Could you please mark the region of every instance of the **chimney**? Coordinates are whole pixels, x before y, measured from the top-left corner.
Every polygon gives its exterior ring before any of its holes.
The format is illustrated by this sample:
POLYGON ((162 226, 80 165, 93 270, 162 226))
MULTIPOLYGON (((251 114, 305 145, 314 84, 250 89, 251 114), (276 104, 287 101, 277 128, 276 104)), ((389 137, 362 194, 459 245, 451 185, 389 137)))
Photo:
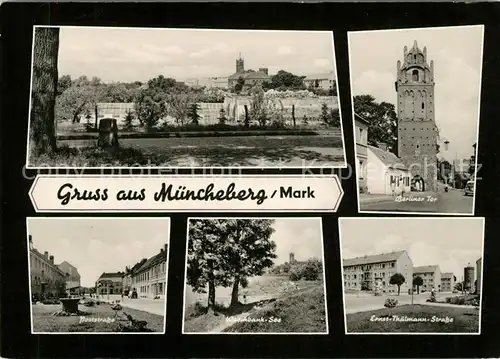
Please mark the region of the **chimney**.
POLYGON ((167 251, 168 244, 164 244, 164 250, 167 251))
POLYGON ((265 73, 267 76, 268 74, 268 68, 259 68, 259 71, 265 73))
POLYGON ((52 254, 49 258, 51 263, 54 264, 54 257, 52 254))
POLYGON ((48 259, 49 254, 48 251, 44 251, 44 257, 47 261, 49 258, 48 259))

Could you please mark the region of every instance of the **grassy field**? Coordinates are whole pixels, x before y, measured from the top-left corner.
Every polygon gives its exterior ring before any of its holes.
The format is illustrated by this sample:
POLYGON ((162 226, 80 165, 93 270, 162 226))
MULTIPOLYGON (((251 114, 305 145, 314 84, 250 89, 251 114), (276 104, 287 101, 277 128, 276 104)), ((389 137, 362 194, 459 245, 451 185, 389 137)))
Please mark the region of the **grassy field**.
POLYGON ((366 332, 398 332, 402 333, 411 332, 444 333, 477 333, 479 329, 479 311, 474 309, 467 308, 423 305, 403 305, 393 308, 385 308, 377 310, 348 314, 346 315, 347 327, 347 332, 351 333, 366 332), (404 321, 397 321, 391 316, 396 316, 401 319, 405 317, 412 318, 418 318, 425 321, 416 322, 404 321), (436 317, 446 321, 447 317, 449 322, 437 321, 436 317))
MULTIPOLYGON (((115 332, 119 331, 119 319, 123 320, 123 324, 127 323, 123 315, 118 314, 118 318, 115 319, 115 313, 111 308, 109 304, 102 304, 91 307, 79 306, 80 310, 88 314, 84 316, 85 321, 80 322, 80 316, 53 316, 52 314, 61 309, 61 305, 48 305, 38 304, 32 306, 33 324, 33 332, 115 332), (91 322, 91 320, 98 320, 98 318, 102 319, 111 318, 115 320, 109 323, 103 322, 91 322)), ((136 320, 147 321, 147 327, 155 332, 164 332, 164 317, 142 311, 127 308, 123 308, 123 312, 129 314, 136 320)))
POLYGON ((317 135, 315 136, 259 136, 237 137, 209 137, 126 139, 120 139, 120 149, 116 151, 105 151, 95 148, 96 140, 64 140, 58 141, 59 151, 53 155, 30 158, 30 165, 37 166, 54 166, 65 167, 69 166, 94 167, 106 165, 127 166, 189 166, 191 161, 197 164, 231 166, 239 165, 252 166, 264 162, 270 164, 277 162, 284 165, 299 160, 323 162, 327 163, 344 162, 342 136, 317 135))
POLYGON ((214 311, 208 311, 204 305, 207 300, 186 305, 184 328, 185 332, 254 332, 258 333, 277 332, 326 332, 326 322, 324 292, 324 285, 322 281, 296 281, 297 289, 289 290, 284 290, 282 284, 288 281, 287 277, 280 278, 272 277, 260 279, 241 292, 247 296, 248 302, 230 308, 227 303, 219 303, 214 311), (251 318, 263 318, 264 322, 254 322, 251 318))

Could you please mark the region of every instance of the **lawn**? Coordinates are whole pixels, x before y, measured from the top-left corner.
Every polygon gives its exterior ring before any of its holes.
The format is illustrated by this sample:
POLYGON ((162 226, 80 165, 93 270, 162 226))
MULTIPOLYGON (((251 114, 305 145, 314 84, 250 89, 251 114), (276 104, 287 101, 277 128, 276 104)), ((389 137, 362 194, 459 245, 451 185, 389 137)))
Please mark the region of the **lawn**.
POLYGON ((403 305, 393 308, 385 308, 377 310, 355 313, 346 315, 347 327, 347 332, 351 333, 368 332, 398 332, 402 333, 409 332, 446 333, 477 333, 479 330, 479 310, 468 308, 442 306, 422 305, 403 305), (418 318, 419 322, 409 321, 407 318, 418 318), (449 322, 445 322, 446 318, 449 322))
POLYGON ((242 292, 246 294, 249 299, 247 303, 241 304, 235 307, 230 307, 226 304, 219 303, 214 311, 208 311, 204 305, 205 301, 196 303, 187 307, 185 313, 184 332, 241 332, 264 333, 281 332, 306 333, 326 332, 326 322, 324 292, 324 285, 322 281, 302 281, 296 282, 299 288, 291 291, 283 291, 280 284, 286 281, 286 277, 284 280, 274 279, 267 281, 262 280, 242 292), (256 318, 264 318, 265 322, 254 322, 256 318), (241 319, 246 321, 236 322, 241 319))
POLYGON ((288 136, 202 137, 168 138, 120 139, 121 148, 117 151, 104 151, 91 146, 96 140, 64 140, 58 141, 59 151, 54 155, 30 158, 30 165, 37 166, 61 166, 96 167, 105 165, 128 166, 196 166, 203 165, 234 166, 238 165, 247 166, 257 165, 261 162, 272 164, 278 162, 285 165, 298 160, 315 161, 322 163, 344 163, 342 136, 319 135, 307 136, 288 136))
MULTIPOLYGON (((91 307, 79 306, 79 310, 88 313, 84 317, 76 316, 53 316, 52 314, 60 310, 61 304, 53 305, 36 304, 32 306, 33 324, 33 332, 119 332, 119 319, 123 319, 122 324, 127 324, 126 320, 122 314, 118 314, 115 318, 115 313, 109 304, 102 304, 91 307), (115 319, 111 322, 102 322, 108 318, 115 319), (80 322, 82 317, 85 319, 80 322)), ((164 332, 164 317, 146 312, 128 308, 123 308, 123 312, 129 314, 136 320, 147 321, 147 327, 155 332, 164 332)))

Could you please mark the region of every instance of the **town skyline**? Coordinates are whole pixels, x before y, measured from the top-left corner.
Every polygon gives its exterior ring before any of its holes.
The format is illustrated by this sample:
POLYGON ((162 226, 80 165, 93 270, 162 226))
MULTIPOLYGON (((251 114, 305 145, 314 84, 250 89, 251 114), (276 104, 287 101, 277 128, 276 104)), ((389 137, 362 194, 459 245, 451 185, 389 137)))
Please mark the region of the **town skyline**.
POLYGON ((407 250, 414 267, 433 265, 438 265, 442 272, 452 272, 460 280, 464 268, 469 262, 474 268, 478 259, 483 257, 483 227, 484 223, 482 218, 368 218, 361 219, 354 218, 342 218, 340 222, 340 233, 342 260, 371 255, 407 250))
POLYGON ((94 287, 96 281, 102 273, 124 271, 126 266, 131 267, 143 258, 149 258, 160 252, 164 245, 169 242, 170 222, 168 218, 29 218, 27 219, 28 234, 32 236, 33 247, 43 254, 46 250, 53 256, 56 265, 66 261, 76 267, 81 277, 81 285, 85 287, 94 287), (148 225, 144 225, 144 221, 148 221, 148 225))
POLYGON ((434 28, 369 31, 354 32, 349 34, 349 49, 351 80, 351 88, 353 96, 368 94, 373 96, 377 102, 387 102, 395 105, 397 112, 397 94, 394 88, 398 60, 403 61, 403 50, 406 45, 409 51, 416 40, 421 51, 426 46, 428 62, 434 60, 435 100, 435 116, 436 124, 440 130, 441 142, 448 139, 449 143, 447 152, 442 147, 439 155, 449 161, 457 158, 469 158, 473 153, 472 145, 477 142, 478 130, 483 44, 483 25, 479 26, 465 26, 434 28))
POLYGON ((217 77, 229 76, 235 72, 235 62, 240 54, 245 61, 245 69, 268 68, 271 75, 282 69, 302 76, 335 71, 333 36, 331 32, 325 31, 222 30, 179 29, 131 28, 75 27, 61 27, 58 66, 60 75, 70 75, 73 79, 84 75, 90 78, 94 76, 101 78, 105 82, 129 82, 138 81, 145 82, 160 75, 182 81, 194 78, 217 77))

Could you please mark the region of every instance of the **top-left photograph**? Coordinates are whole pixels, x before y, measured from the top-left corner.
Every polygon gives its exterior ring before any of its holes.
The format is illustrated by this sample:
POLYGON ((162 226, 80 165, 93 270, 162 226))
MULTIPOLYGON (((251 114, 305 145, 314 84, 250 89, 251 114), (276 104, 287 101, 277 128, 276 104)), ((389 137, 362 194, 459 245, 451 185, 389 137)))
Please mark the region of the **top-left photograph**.
POLYGON ((33 33, 30 104, 26 168, 120 168, 124 167, 193 168, 303 168, 346 167, 346 160, 338 93, 333 31, 287 31, 187 29, 34 26, 33 33))

